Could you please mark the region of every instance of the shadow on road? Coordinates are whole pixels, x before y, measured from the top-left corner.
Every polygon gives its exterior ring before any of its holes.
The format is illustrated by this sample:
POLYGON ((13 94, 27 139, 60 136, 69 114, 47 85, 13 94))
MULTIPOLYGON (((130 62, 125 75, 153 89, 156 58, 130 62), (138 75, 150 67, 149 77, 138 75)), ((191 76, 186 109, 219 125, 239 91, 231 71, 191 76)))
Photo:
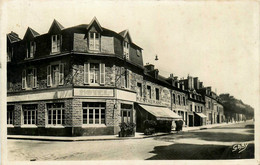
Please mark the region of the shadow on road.
POLYGON ((180 160, 180 159, 191 160, 212 159, 253 159, 254 157, 254 144, 248 144, 247 148, 242 152, 240 153, 236 152, 232 152, 232 146, 212 145, 204 145, 184 144, 171 144, 173 145, 165 146, 158 146, 154 148, 154 151, 149 152, 156 154, 156 155, 149 158, 146 160, 171 160, 175 159, 180 160))

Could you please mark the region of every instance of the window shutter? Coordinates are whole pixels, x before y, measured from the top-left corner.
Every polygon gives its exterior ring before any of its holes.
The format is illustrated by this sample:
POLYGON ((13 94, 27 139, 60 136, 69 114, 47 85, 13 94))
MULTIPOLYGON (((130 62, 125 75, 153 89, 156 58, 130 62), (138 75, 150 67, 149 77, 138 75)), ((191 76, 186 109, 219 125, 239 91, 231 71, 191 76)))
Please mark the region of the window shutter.
POLYGON ((131 74, 130 76, 131 71, 127 70, 126 74, 127 78, 127 88, 130 88, 130 80, 131 74))
POLYGON ((64 83, 64 64, 59 64, 59 85, 63 85, 64 83))
POLYGON ((84 84, 89 84, 89 66, 90 68, 89 64, 90 63, 84 63, 84 84))
POLYGON ((25 89, 26 87, 26 70, 25 68, 22 72, 22 89, 25 89))
POLYGON ((59 51, 63 50, 62 49, 62 35, 60 35, 60 47, 59 51))
POLYGON ((123 67, 121 67, 121 75, 120 73, 121 77, 121 87, 124 88, 125 88, 125 77, 123 77, 127 75, 125 75, 125 71, 123 67))
POLYGON ((104 63, 100 63, 100 84, 105 84, 105 64, 104 63))
POLYGON ((36 88, 37 86, 37 69, 35 67, 33 70, 33 88, 36 88))
POLYGON ((51 52, 54 52, 54 37, 56 36, 52 35, 51 38, 51 52))
POLYGON ((51 84, 51 65, 48 65, 47 68, 47 86, 51 86, 52 82, 51 84))
POLYGON ((35 55, 36 49, 36 42, 34 42, 33 51, 34 56, 35 55))

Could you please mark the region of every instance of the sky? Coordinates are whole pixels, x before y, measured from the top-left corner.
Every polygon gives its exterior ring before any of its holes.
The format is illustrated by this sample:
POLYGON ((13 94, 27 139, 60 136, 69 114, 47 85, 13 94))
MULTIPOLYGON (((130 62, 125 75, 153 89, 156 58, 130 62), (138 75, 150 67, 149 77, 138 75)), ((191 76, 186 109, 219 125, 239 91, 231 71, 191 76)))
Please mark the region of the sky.
POLYGON ((198 77, 204 84, 204 86, 212 86, 213 91, 217 91, 217 94, 228 93, 257 109, 259 104, 259 6, 256 1, 193 1, 191 2, 183 1, 104 1, 100 2, 96 1, 37 1, 13 0, 2 4, 1 36, 4 36, 11 31, 17 32, 22 39, 28 26, 41 34, 47 33, 54 19, 58 20, 65 28, 81 24, 89 24, 95 15, 102 26, 112 30, 118 32, 128 29, 132 38, 133 42, 143 48, 143 52, 144 64, 149 63, 155 64, 155 67, 159 69, 159 73, 167 78, 171 72, 180 78, 189 76, 198 77), (158 55, 159 60, 155 61, 155 55, 158 55))

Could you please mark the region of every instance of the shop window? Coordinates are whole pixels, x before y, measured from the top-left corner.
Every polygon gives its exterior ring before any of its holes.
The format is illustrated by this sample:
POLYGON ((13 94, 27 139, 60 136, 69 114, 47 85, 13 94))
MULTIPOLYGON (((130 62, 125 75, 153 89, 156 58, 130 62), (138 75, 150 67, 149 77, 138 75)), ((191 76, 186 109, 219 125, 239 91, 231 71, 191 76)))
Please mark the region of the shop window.
POLYGON ((8 105, 7 108, 7 125, 13 125, 14 123, 14 106, 12 105, 8 105))
POLYGON ((48 65, 47 68, 47 86, 54 86, 63 85, 64 83, 64 64, 60 63, 62 64, 48 65))
POLYGON ((52 46, 51 53, 59 53, 61 50, 62 39, 62 35, 53 35, 51 36, 52 40, 51 39, 52 43, 52 46))
POLYGON ((155 88, 156 97, 156 101, 157 100, 161 99, 159 97, 159 88, 155 88))
POLYGON ((33 125, 37 124, 37 105, 24 105, 22 106, 23 112, 23 124, 26 125, 33 125))
POLYGON ((22 72, 22 89, 29 89, 36 88, 37 86, 37 69, 35 68, 31 68, 29 69, 24 69, 22 72))
POLYGON ((100 84, 104 85, 105 83, 105 64, 103 63, 85 63, 84 66, 84 84, 100 84))
POLYGON ((82 119, 84 125, 96 125, 105 124, 105 116, 106 104, 104 103, 100 103, 84 102, 82 106, 83 108, 83 114, 82 119))
POLYGON ((50 103, 52 104, 47 104, 48 118, 48 125, 57 126, 66 124, 65 123, 65 112, 64 103, 50 103))
POLYGON ((95 51, 99 51, 100 49, 100 34, 96 32, 89 32, 89 50, 95 51))
POLYGON ((147 85, 147 98, 151 99, 151 86, 147 85))
POLYGON ((137 83, 137 95, 141 97, 142 97, 142 84, 141 83, 137 83))

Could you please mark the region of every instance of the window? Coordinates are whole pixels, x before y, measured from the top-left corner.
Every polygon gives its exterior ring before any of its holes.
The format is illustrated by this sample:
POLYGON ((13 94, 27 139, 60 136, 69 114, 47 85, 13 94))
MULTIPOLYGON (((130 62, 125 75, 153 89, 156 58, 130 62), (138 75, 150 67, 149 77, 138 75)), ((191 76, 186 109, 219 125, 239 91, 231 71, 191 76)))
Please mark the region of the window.
POLYGON ((95 32, 89 32, 89 50, 98 51, 100 50, 100 34, 95 32))
POLYGON ((203 112, 203 106, 201 106, 201 112, 203 112))
POLYGON ((11 62, 11 60, 13 56, 13 48, 11 47, 7 47, 7 62, 11 62))
POLYGON ((31 68, 29 69, 24 69, 22 72, 22 89, 27 89, 36 88, 37 86, 37 69, 35 68, 31 68))
POLYGON ((183 105, 186 105, 185 97, 183 97, 183 105))
POLYGON ((181 99, 180 95, 178 95, 178 100, 180 106, 181 104, 181 99))
POLYGON ((63 85, 64 83, 64 64, 58 64, 54 65, 48 65, 47 68, 47 86, 52 86, 63 85))
POLYGON ((142 84, 141 83, 137 83, 137 95, 142 97, 142 84))
POLYGON ((197 112, 197 106, 195 106, 195 112, 197 112))
POLYGON ((121 118, 122 124, 123 122, 128 123, 132 122, 132 117, 131 113, 132 109, 132 105, 130 104, 121 104, 121 118))
POLYGON ((105 109, 106 105, 107 104, 103 103, 84 102, 82 106, 83 108, 83 117, 82 115, 83 120, 83 124, 105 124, 105 109))
POLYGON ((124 41, 123 44, 123 50, 124 56, 128 61, 129 59, 129 43, 126 41, 124 41))
POLYGON ((147 84, 147 98, 151 99, 151 86, 148 86, 147 84))
POLYGON ((26 58, 33 58, 35 54, 36 50, 36 42, 32 41, 27 44, 26 54, 26 58))
POLYGON ((173 94, 173 104, 176 104, 176 101, 175 94, 173 94))
POLYGON ((192 103, 190 106, 190 110, 193 111, 192 108, 192 103))
POLYGON ((137 56, 140 57, 141 55, 141 50, 137 49, 137 56))
POLYGON ((64 103, 50 103, 52 104, 47 104, 48 118, 48 125, 54 125, 52 126, 60 125, 64 125, 65 123, 65 112, 64 103))
POLYGON ((62 37, 61 35, 52 35, 51 39, 52 37, 52 47, 51 52, 54 53, 59 53, 61 51, 62 37))
POLYGON ((23 124, 28 125, 35 125, 37 121, 37 105, 24 105, 22 106, 23 110, 23 124))
POLYGON ((105 64, 103 63, 85 63, 84 66, 84 84, 100 84, 104 85, 105 83, 105 64))
POLYGON ((12 105, 8 105, 7 108, 7 124, 9 125, 13 125, 14 123, 14 106, 12 105))
POLYGON ((159 100, 159 88, 155 88, 156 98, 156 100, 159 100))
POLYGON ((210 101, 208 101, 208 109, 212 108, 211 107, 210 105, 211 105, 210 101))
POLYGON ((121 72, 122 86, 124 88, 129 88, 130 86, 130 71, 127 69, 123 69, 125 68, 121 67, 121 72))

